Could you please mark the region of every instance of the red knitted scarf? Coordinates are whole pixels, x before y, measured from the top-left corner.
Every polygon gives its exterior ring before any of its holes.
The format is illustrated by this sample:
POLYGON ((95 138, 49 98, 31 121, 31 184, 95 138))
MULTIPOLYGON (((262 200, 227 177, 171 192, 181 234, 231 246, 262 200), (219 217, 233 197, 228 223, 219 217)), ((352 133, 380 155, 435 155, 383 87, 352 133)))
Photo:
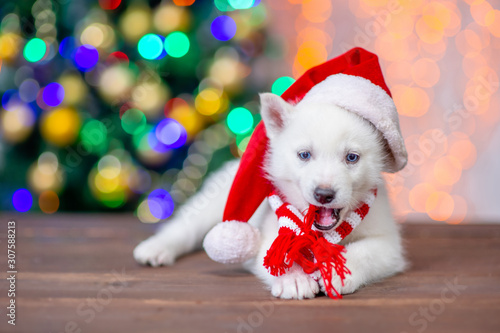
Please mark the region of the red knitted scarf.
POLYGON ((331 230, 325 232, 313 230, 313 224, 318 218, 318 208, 311 204, 304 215, 293 206, 283 202, 279 195, 275 191, 271 193, 268 199, 271 206, 278 218, 279 234, 268 251, 264 261, 264 265, 272 275, 277 276, 282 275, 296 263, 308 274, 312 274, 313 278, 317 279, 315 272, 319 271, 324 282, 326 292, 330 298, 342 298, 341 294, 335 289, 331 283, 333 271, 340 277, 343 286, 346 273, 350 274, 349 270, 345 265, 346 260, 343 255, 345 248, 338 243, 351 233, 354 228, 362 221, 367 214, 375 198, 377 191, 376 189, 370 192, 358 208, 348 213, 344 220, 331 230))

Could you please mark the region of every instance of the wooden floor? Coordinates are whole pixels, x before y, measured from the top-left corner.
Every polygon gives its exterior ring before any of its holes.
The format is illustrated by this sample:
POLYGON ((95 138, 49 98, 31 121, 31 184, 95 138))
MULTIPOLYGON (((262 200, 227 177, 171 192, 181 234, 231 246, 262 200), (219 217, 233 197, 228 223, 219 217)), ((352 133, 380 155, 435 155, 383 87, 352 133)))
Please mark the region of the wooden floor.
POLYGON ((131 257, 134 246, 152 232, 154 226, 142 224, 129 215, 97 215, 11 216, 4 213, 0 218, 0 268, 5 277, 7 269, 6 240, 7 221, 13 217, 17 223, 17 240, 16 327, 7 324, 5 310, 8 303, 6 278, 0 280, 0 332, 89 332, 93 333, 162 332, 364 332, 454 332, 500 332, 500 225, 470 225, 456 226, 419 224, 408 224, 403 227, 408 253, 412 266, 408 272, 369 286, 341 300, 332 300, 324 296, 304 301, 287 301, 274 299, 258 280, 236 266, 226 266, 212 262, 201 252, 182 258, 172 267, 153 268, 138 266, 131 257))

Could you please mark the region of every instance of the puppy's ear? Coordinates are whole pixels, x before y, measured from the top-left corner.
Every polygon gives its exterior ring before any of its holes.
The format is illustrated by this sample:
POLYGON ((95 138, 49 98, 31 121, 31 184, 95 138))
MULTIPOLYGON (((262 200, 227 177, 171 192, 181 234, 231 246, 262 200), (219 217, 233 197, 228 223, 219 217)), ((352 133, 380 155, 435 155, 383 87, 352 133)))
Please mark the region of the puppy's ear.
POLYGON ((265 125, 268 136, 271 138, 280 133, 283 128, 287 122, 290 116, 293 106, 289 104, 285 101, 279 96, 271 93, 260 93, 261 113, 262 119, 265 125))

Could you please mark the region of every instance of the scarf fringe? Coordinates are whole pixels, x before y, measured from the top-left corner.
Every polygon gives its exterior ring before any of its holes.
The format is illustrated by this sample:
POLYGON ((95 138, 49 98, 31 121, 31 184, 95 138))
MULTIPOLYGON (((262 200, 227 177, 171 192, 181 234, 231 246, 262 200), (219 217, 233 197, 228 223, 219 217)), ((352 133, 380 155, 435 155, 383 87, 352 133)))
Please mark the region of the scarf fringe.
POLYGON ((346 250, 342 245, 329 243, 321 233, 312 230, 312 225, 317 217, 317 212, 314 206, 310 206, 303 220, 299 222, 301 231, 298 235, 292 230, 287 228, 280 228, 279 234, 268 251, 264 261, 264 265, 273 276, 279 276, 286 273, 295 263, 301 266, 305 273, 311 274, 319 269, 325 284, 325 290, 329 297, 334 298, 342 298, 341 294, 334 288, 331 282, 333 270, 339 277, 343 286, 346 274, 350 274, 349 269, 345 266, 346 260, 343 254, 346 250))

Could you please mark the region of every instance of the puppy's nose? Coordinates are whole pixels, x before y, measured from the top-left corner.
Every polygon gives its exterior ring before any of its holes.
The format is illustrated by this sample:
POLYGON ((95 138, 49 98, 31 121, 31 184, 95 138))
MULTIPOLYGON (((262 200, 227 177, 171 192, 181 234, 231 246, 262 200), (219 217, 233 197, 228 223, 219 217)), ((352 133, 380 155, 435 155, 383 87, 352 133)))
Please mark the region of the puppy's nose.
POLYGON ((334 200, 335 196, 335 192, 331 189, 324 188, 320 187, 317 187, 314 191, 314 196, 315 200, 322 204, 330 203, 330 202, 334 200))

